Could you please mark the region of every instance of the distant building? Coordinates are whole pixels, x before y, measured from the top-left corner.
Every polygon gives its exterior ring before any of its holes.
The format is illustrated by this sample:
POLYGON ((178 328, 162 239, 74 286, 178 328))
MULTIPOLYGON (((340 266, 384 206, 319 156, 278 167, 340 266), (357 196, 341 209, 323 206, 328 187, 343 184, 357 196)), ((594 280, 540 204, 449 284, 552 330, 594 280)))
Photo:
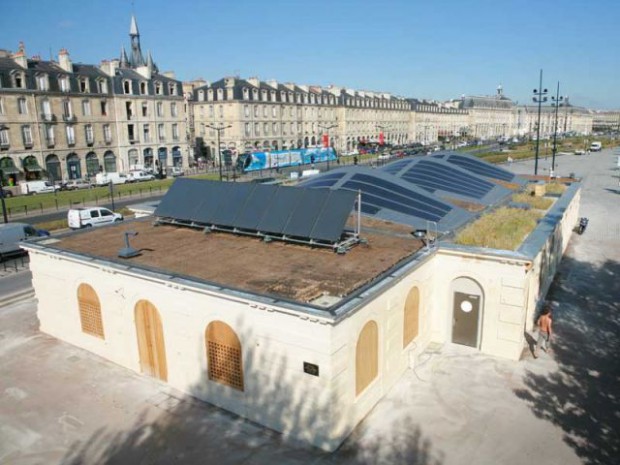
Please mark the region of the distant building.
POLYGON ((15 54, 0 50, 0 166, 3 170, 5 182, 47 178, 52 180, 73 179, 94 176, 97 172, 128 171, 131 167, 188 166, 188 152, 185 109, 181 82, 166 73, 160 74, 149 52, 146 57, 142 54, 137 23, 132 16, 130 29, 131 47, 130 58, 123 49, 120 59, 102 62, 100 66, 72 63, 67 49, 59 51, 58 61, 46 61, 38 57, 27 58, 24 43, 15 54))

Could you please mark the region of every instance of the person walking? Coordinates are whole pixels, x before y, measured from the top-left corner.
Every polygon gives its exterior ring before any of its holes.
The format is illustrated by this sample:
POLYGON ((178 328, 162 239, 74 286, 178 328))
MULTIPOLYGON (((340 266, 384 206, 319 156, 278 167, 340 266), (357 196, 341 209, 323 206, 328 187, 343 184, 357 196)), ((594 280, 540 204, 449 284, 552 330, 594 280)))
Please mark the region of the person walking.
POLYGON ((547 304, 543 309, 537 321, 538 331, 538 338, 534 348, 533 354, 534 358, 538 358, 538 347, 541 346, 546 353, 549 349, 550 340, 552 332, 552 316, 551 307, 547 304))

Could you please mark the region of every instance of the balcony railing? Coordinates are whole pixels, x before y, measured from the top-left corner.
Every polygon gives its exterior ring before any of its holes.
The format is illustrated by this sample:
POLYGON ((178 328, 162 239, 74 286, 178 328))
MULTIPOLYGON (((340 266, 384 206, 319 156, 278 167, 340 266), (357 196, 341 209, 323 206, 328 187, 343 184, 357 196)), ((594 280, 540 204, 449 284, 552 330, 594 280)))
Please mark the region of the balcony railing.
POLYGON ((41 120, 45 122, 55 122, 57 121, 57 117, 53 114, 43 113, 41 115, 41 120))
POLYGON ((63 115, 63 120, 68 123, 74 123, 77 121, 77 117, 74 115, 63 115))
POLYGON ((6 141, 0 141, 0 149, 4 149, 4 150, 9 148, 10 146, 10 142, 6 141))

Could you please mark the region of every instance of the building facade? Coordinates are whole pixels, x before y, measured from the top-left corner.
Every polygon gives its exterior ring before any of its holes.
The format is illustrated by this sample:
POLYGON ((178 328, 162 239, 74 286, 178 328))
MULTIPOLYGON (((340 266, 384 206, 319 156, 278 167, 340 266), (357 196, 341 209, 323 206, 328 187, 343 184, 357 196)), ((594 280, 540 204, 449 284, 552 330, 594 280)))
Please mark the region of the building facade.
POLYGON ((3 171, 4 182, 11 184, 24 180, 48 178, 53 181, 91 177, 100 172, 126 172, 133 168, 188 166, 188 153, 185 108, 181 82, 168 75, 160 74, 150 55, 143 59, 136 21, 132 16, 130 32, 131 44, 131 59, 122 51, 120 60, 102 61, 101 66, 72 63, 68 51, 62 48, 56 61, 46 61, 37 57, 27 58, 25 47, 22 43, 15 54, 0 50, 0 167, 3 171))

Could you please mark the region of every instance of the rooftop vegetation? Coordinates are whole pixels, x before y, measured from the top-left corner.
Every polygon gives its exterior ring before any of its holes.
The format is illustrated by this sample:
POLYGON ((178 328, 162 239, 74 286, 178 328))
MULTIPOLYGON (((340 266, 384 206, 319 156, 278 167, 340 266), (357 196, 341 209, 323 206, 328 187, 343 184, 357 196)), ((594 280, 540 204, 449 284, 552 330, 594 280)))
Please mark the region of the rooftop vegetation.
POLYGON ((516 250, 523 241, 536 226, 538 219, 542 216, 541 212, 534 210, 526 210, 506 207, 502 207, 480 218, 462 230, 457 236, 455 240, 456 244, 506 250, 516 250))
POLYGON ((531 206, 532 208, 540 210, 547 210, 553 203, 553 199, 544 197, 537 196, 527 193, 519 193, 512 196, 512 201, 518 203, 523 203, 531 206))

